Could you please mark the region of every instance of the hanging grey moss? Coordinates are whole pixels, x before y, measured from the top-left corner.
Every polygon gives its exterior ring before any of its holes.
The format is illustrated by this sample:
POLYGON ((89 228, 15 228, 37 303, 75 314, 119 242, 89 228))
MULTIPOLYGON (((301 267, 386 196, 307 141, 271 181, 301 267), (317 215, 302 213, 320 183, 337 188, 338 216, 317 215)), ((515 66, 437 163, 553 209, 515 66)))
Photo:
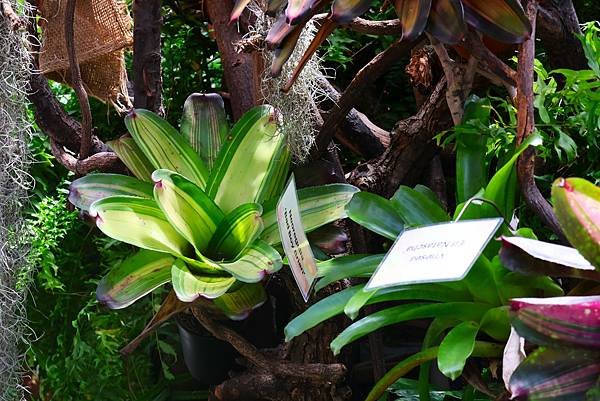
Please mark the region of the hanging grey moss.
MULTIPOLYGON (((30 126, 27 115, 27 89, 31 67, 26 45, 27 37, 23 30, 13 31, 10 21, 0 10, 0 401, 11 401, 23 399, 21 383, 23 339, 26 325, 24 307, 26 280, 22 273, 26 265, 27 248, 25 230, 22 215, 22 209, 32 183, 31 177, 27 173, 28 156, 27 143, 30 133, 30 126)), ((17 15, 24 13, 21 3, 14 0, 9 1, 17 15)))

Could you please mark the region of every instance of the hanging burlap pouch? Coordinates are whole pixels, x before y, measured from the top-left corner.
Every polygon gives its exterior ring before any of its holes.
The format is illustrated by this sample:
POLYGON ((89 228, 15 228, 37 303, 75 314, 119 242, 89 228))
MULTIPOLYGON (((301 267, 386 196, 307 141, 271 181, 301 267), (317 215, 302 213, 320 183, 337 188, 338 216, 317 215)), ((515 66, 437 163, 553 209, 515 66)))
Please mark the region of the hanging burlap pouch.
MULTIPOLYGON (((76 4, 74 24, 74 35, 77 58, 80 66, 83 83, 89 94, 103 101, 111 103, 120 109, 129 106, 129 98, 127 94, 127 76, 125 67, 123 49, 132 45, 132 21, 123 2, 116 0, 79 0, 76 4)), ((38 5, 41 16, 42 44, 39 58, 40 70, 48 78, 69 84, 70 76, 64 29, 66 0, 40 0, 38 5)))

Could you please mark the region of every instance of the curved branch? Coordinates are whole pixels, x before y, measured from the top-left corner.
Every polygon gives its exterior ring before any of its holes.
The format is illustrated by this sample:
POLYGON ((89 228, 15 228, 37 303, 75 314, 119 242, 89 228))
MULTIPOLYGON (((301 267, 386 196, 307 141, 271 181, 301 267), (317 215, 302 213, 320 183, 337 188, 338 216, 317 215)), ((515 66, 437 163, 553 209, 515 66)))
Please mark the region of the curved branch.
POLYGON ((59 144, 50 136, 50 141, 52 153, 59 163, 69 170, 79 175, 84 175, 96 171, 121 173, 125 173, 127 170, 115 153, 111 152, 102 152, 94 154, 82 160, 76 158, 65 150, 64 147, 59 144))
MULTIPOLYGON (((402 27, 401 23, 398 19, 378 21, 373 21, 357 17, 348 23, 340 26, 343 28, 347 28, 359 33, 374 35, 398 35, 402 34, 402 27)), ((315 22, 319 22, 327 18, 329 14, 325 13, 314 15, 315 22)))

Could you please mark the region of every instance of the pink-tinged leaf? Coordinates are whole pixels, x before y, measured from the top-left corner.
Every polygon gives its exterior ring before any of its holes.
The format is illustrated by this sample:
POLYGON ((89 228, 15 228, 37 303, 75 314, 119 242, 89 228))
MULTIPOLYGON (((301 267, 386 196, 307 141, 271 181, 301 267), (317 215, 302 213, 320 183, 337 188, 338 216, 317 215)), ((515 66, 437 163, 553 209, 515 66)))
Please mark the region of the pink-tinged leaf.
POLYGON ((429 21, 427 27, 428 32, 442 42, 449 44, 457 44, 464 36, 466 32, 466 25, 464 19, 464 12, 462 4, 459 0, 433 0, 429 17, 429 21))
POLYGON ((311 12, 315 10, 321 1, 319 0, 289 0, 285 13, 287 19, 287 23, 291 25, 295 25, 303 21, 311 12))
POLYGON ((418 37, 426 27, 432 4, 432 0, 394 0, 394 5, 398 16, 401 22, 403 30, 402 36, 402 40, 410 41, 418 37))
MULTIPOLYGON (((268 49, 275 49, 281 46, 283 42, 299 25, 294 26, 287 23, 286 16, 282 13, 273 24, 270 29, 265 40, 268 49)), ((302 28, 305 24, 301 24, 302 28)))
POLYGON ((465 13, 465 20, 476 29, 493 38, 499 41, 507 43, 521 43, 531 35, 531 26, 520 5, 516 0, 461 0, 463 4, 465 13))
POLYGON ((502 368, 502 376, 506 389, 510 391, 509 382, 511 377, 514 372, 526 357, 524 349, 524 338, 520 337, 513 327, 511 329, 511 333, 507 342, 503 353, 502 368))
POLYGON ((552 189, 552 198, 554 206, 554 211, 564 233, 573 246, 591 263, 600 271, 600 188, 582 178, 572 178, 564 179, 555 180, 552 189))
POLYGON ((230 23, 237 21, 237 20, 250 2, 250 0, 237 0, 232 11, 230 18, 230 23))
POLYGON ((268 3, 267 7, 266 14, 270 16, 274 16, 279 10, 288 1, 284 0, 269 0, 268 3))
POLYGON ((592 296, 590 297, 526 298, 511 300, 511 312, 512 324, 519 334, 534 343, 541 345, 565 345, 600 349, 600 296, 592 296))
POLYGON ((282 89, 283 92, 288 92, 291 88, 299 76, 305 66, 320 46, 333 31, 337 25, 335 22, 330 19, 326 19, 321 26, 318 31, 313 40, 300 60, 293 73, 292 76, 288 82, 282 89))
POLYGON ((600 353, 588 350, 553 348, 540 348, 530 355, 516 370, 511 377, 509 386, 513 399, 536 401, 584 401, 586 392, 594 386, 600 374, 600 353))
POLYGON ((347 241, 349 240, 348 236, 343 228, 333 224, 329 224, 318 229, 308 234, 308 238, 310 243, 320 248, 329 254, 339 254, 347 251, 347 241))
POLYGON ((332 5, 331 14, 331 19, 339 24, 344 24, 348 23, 357 17, 361 15, 367 11, 373 1, 371 0, 335 0, 332 5))
POLYGON ((295 49, 297 43, 304 26, 303 24, 299 25, 296 25, 289 35, 287 35, 281 44, 274 52, 274 57, 272 61, 271 68, 271 76, 276 77, 280 75, 284 65, 289 59, 293 53, 295 49))

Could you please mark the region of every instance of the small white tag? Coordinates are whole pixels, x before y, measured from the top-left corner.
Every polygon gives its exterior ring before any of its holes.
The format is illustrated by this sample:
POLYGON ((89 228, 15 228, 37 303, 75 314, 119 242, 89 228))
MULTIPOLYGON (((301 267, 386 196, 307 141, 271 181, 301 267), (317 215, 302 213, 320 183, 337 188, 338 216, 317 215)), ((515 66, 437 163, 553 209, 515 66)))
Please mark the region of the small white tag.
POLYGON ((286 189, 280 198, 277 207, 277 219, 282 245, 297 284, 301 292, 305 302, 307 302, 317 275, 317 269, 316 262, 309 243, 302 225, 294 177, 292 174, 286 189))
POLYGON ((445 223, 407 230, 402 232, 366 286, 366 290, 407 284, 461 280, 465 276, 504 220, 500 218, 494 218, 445 223))
POLYGON ((519 248, 528 254, 536 258, 561 265, 583 270, 595 270, 594 266, 589 263, 575 248, 568 247, 540 241, 521 237, 507 237, 503 236, 501 239, 519 248))

